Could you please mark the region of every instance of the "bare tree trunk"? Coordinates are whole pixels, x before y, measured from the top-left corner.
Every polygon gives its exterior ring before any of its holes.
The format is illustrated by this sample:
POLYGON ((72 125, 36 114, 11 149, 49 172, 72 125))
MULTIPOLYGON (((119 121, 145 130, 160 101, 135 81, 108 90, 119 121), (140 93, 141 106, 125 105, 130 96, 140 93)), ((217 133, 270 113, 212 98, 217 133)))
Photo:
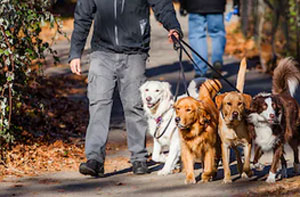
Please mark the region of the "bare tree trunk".
POLYGON ((285 48, 286 52, 290 51, 290 40, 289 23, 289 18, 290 20, 289 11, 289 2, 287 1, 279 1, 278 0, 279 4, 278 10, 281 11, 281 15, 283 16, 282 26, 284 35, 285 37, 286 43, 285 48))
POLYGON ((300 13, 300 5, 299 7, 300 0, 296 0, 296 13, 297 11, 296 18, 296 37, 297 43, 295 44, 297 44, 296 48, 297 52, 296 55, 297 53, 297 61, 300 62, 300 15, 299 17, 300 13))
POLYGON ((245 36, 247 36, 247 34, 249 27, 249 17, 248 8, 251 1, 246 0, 242 0, 241 7, 242 12, 241 13, 241 19, 242 31, 245 36))
POLYGON ((258 9, 257 10, 257 21, 258 19, 257 25, 257 35, 256 42, 258 46, 260 62, 261 66, 262 66, 263 72, 267 72, 267 62, 266 58, 263 57, 262 48, 263 26, 265 21, 265 17, 264 17, 266 10, 266 6, 263 0, 258 0, 257 5, 258 9))

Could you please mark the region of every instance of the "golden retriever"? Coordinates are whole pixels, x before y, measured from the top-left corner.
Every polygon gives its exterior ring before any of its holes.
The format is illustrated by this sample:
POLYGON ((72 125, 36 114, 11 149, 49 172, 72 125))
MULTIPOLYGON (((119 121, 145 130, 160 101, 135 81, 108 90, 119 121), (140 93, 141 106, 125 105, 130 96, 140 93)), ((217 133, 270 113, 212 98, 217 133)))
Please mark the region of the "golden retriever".
POLYGON ((181 154, 184 170, 185 168, 186 175, 185 184, 196 183, 194 172, 194 163, 196 159, 199 159, 202 163, 204 169, 201 178, 201 182, 208 182, 215 174, 217 170, 215 161, 220 153, 220 145, 217 134, 218 116, 218 111, 212 99, 219 91, 222 87, 221 83, 217 80, 206 80, 201 86, 199 92, 199 101, 191 97, 187 97, 179 99, 174 106, 176 111, 176 116, 175 120, 179 129, 181 140, 181 154))
POLYGON ((246 61, 244 58, 241 62, 237 80, 237 88, 241 93, 235 92, 236 91, 229 92, 219 95, 214 99, 220 111, 219 118, 218 132, 221 139, 222 156, 224 171, 224 178, 223 182, 228 183, 232 182, 230 172, 229 164, 230 148, 232 148, 236 154, 238 170, 241 175, 244 178, 252 176, 252 172, 250 168, 250 164, 251 148, 252 144, 251 137, 248 131, 248 128, 246 120, 246 115, 245 110, 250 108, 250 106, 252 99, 251 95, 243 94, 243 90, 245 78, 246 68, 246 61), (237 148, 237 147, 241 145, 243 146, 245 158, 244 165, 242 163, 241 157, 237 148))

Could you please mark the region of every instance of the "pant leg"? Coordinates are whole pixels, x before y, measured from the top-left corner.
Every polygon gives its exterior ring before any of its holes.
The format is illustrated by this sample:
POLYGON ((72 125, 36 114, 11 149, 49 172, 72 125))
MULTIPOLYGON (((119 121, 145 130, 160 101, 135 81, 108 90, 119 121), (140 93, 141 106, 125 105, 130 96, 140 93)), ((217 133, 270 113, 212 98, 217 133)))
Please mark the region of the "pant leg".
POLYGON ((223 56, 225 48, 226 42, 226 34, 224 24, 224 20, 223 13, 219 14, 208 14, 207 17, 208 29, 208 33, 211 38, 212 42, 212 62, 214 63, 218 61, 222 63, 223 65, 223 56))
MULTIPOLYGON (((189 21, 188 26, 189 24, 189 40, 191 47, 195 49, 206 61, 208 57, 207 46, 207 35, 206 37, 207 31, 207 24, 206 15, 189 13, 189 21)), ((196 63, 200 68, 201 69, 194 67, 197 75, 203 76, 206 74, 207 70, 207 65, 197 56, 193 53, 192 56, 196 63)))
POLYGON ((127 55, 123 54, 123 56, 120 61, 120 65, 117 70, 118 76, 118 85, 121 99, 124 111, 125 119, 126 123, 127 135, 128 148, 131 153, 131 162, 138 161, 146 161, 147 153, 145 141, 146 137, 147 127, 147 123, 142 106, 142 102, 139 90, 139 87, 144 83, 146 79, 145 75, 145 67, 147 56, 147 54, 141 54, 127 55))
POLYGON ((116 78, 113 65, 115 65, 114 61, 111 55, 105 52, 96 51, 91 54, 90 59, 90 67, 88 77, 88 88, 89 110, 90 115, 89 124, 87 130, 85 146, 85 151, 87 159, 94 159, 100 162, 104 162, 105 158, 105 147, 107 140, 108 133, 112 106, 113 102, 113 94, 116 83, 116 78))

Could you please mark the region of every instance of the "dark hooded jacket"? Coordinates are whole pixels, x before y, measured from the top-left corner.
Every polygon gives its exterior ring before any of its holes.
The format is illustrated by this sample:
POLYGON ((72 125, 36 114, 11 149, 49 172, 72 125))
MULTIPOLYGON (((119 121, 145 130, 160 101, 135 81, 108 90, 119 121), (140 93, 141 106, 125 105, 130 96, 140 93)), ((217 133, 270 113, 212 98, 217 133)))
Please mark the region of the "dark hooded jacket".
MULTIPOLYGON (((223 13, 225 10, 226 0, 180 0, 181 8, 189 13, 208 14, 212 14, 223 13)), ((234 0, 234 6, 238 6, 239 8, 239 0, 234 0)))
POLYGON ((139 53, 148 53, 150 42, 150 24, 149 20, 150 8, 151 6, 157 19, 167 30, 176 29, 181 34, 181 29, 171 0, 78 0, 77 3, 74 15, 74 30, 72 34, 69 61, 75 58, 80 58, 93 20, 94 22, 94 28, 91 46, 92 51, 98 50, 109 51, 120 53, 134 54, 139 53))

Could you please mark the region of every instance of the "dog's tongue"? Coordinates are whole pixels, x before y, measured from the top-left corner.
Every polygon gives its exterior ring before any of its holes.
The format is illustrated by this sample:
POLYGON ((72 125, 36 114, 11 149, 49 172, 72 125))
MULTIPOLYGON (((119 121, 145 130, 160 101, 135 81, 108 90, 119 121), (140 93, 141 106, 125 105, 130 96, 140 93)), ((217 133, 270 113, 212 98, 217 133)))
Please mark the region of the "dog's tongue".
POLYGON ((271 124, 275 124, 277 121, 274 119, 270 119, 267 121, 271 124))
POLYGON ((148 108, 154 107, 153 106, 154 104, 149 103, 147 104, 148 108))

